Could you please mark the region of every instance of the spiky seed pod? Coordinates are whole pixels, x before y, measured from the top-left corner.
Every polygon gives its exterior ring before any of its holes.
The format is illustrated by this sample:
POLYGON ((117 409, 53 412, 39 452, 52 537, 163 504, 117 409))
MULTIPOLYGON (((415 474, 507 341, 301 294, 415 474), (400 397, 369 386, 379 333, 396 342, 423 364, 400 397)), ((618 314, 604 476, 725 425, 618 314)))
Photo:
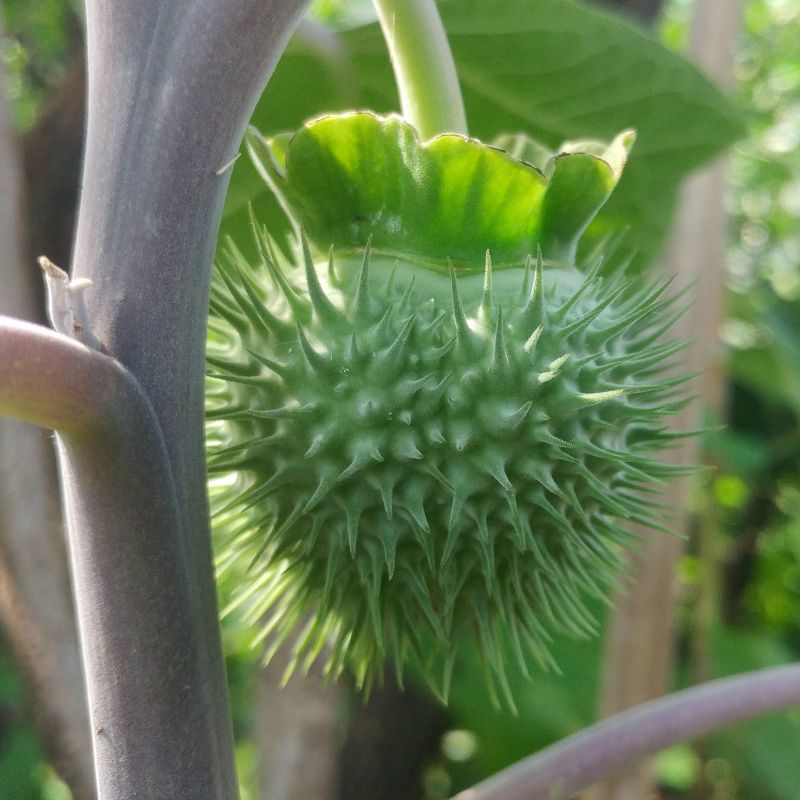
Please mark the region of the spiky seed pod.
POLYGON ((664 379, 664 366, 681 346, 660 340, 675 314, 662 286, 625 282, 614 262, 587 272, 573 266, 579 240, 618 180, 634 136, 624 132, 609 145, 591 142, 563 146, 559 155, 528 147, 544 159, 539 169, 475 140, 447 134, 424 142, 400 118, 354 113, 312 121, 290 139, 249 137, 250 155, 291 218, 310 233, 288 260, 254 223, 260 261, 254 269, 231 243, 211 293, 209 451, 216 529, 221 539, 220 570, 238 581, 236 600, 270 638, 268 657, 295 628, 292 666, 307 666, 328 643, 332 674, 352 666, 360 683, 370 684, 391 654, 399 676, 408 660, 445 697, 457 644, 465 636, 477 640, 492 690, 499 686, 513 705, 505 676, 506 641, 524 673, 532 658, 549 665, 548 641, 555 631, 587 636, 595 627, 586 599, 606 597, 620 567, 620 549, 631 539, 623 524, 632 520, 657 528, 654 486, 672 471, 657 464, 652 455, 671 440, 662 419, 680 406, 680 378, 664 379))
POLYGON ((305 624, 293 647, 296 664, 313 660, 327 642, 331 647, 329 669, 336 675, 348 664, 366 685, 380 674, 388 652, 401 676, 404 662, 414 660, 435 690, 445 697, 457 642, 474 635, 492 679, 505 688, 503 630, 524 673, 532 657, 546 667, 552 631, 586 635, 596 628, 585 598, 606 598, 621 567, 620 548, 631 540, 624 522, 659 527, 651 489, 671 472, 652 457, 671 440, 663 421, 682 404, 676 389, 684 378, 663 379, 663 365, 681 346, 660 341, 675 311, 663 285, 653 286, 542 263, 541 257, 494 270, 487 252, 483 275, 448 272, 384 253, 342 254, 316 264, 304 240, 292 263, 276 261, 264 231, 256 226, 263 263, 254 270, 231 244, 213 288, 209 404, 210 471, 228 479, 215 495, 218 526, 226 532, 221 569, 249 570, 238 596, 278 647, 296 625, 305 624))

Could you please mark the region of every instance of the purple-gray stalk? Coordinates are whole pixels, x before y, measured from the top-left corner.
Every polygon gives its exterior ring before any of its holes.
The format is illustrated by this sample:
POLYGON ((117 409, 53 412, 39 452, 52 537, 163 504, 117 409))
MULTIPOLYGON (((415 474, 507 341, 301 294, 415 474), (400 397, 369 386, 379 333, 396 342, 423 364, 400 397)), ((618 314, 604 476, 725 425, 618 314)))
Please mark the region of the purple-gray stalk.
POLYGON ((713 681, 663 697, 612 717, 559 742, 457 795, 453 800, 566 800, 601 779, 606 778, 639 759, 672 745, 707 733, 734 722, 800 704, 800 664, 755 671, 738 676, 713 681))
POLYGON ((194 800, 232 800, 238 796, 212 564, 206 494, 203 425, 204 348, 210 268, 231 162, 253 107, 308 0, 87 0, 88 116, 86 151, 72 278, 90 278, 94 285, 88 298, 89 322, 111 359, 54 334, 4 322, 1 329, 0 410, 62 431, 60 457, 81 640, 89 694, 99 800, 186 798, 194 800))
POLYGON ((179 529, 178 506, 163 439, 152 406, 134 377, 117 361, 47 328, 0 316, 0 414, 59 431, 59 453, 68 493, 67 506, 89 522, 69 541, 79 620, 103 638, 92 642, 82 636, 98 778, 105 797, 221 797, 222 769, 216 759, 208 688, 204 683, 201 646, 192 620, 186 558, 182 540, 173 533, 179 529))

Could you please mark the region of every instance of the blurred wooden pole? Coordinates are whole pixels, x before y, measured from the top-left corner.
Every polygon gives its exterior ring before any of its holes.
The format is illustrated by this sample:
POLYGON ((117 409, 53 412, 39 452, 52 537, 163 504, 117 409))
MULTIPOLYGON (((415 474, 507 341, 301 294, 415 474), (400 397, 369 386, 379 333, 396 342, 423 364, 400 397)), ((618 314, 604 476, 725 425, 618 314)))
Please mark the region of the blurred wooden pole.
POLYGON ((255 701, 258 708, 256 738, 259 748, 259 795, 262 800, 335 800, 337 793, 338 763, 342 745, 344 693, 338 685, 324 682, 320 665, 315 664, 307 675, 299 671, 283 686, 282 678, 288 663, 287 648, 283 648, 268 665, 260 670, 255 701))
MULTIPOLYGON (((723 274, 727 218, 724 210, 725 161, 721 159, 689 179, 683 187, 672 236, 663 267, 666 272, 677 275, 679 286, 694 285, 692 293, 696 300, 676 332, 677 337, 696 339, 689 355, 688 371, 702 371, 691 387, 701 397, 675 421, 675 429, 694 429, 704 409, 720 415, 725 395, 724 358, 717 333, 723 312, 723 274)), ((682 540, 641 529, 643 543, 631 561, 633 581, 624 591, 609 622, 599 713, 604 717, 660 695, 667 690, 672 668, 675 599, 677 594, 676 569, 683 550, 682 540)), ((725 88, 731 85, 736 38, 739 25, 739 0, 698 0, 695 6, 689 55, 710 77, 725 88)), ((653 796, 652 762, 645 763, 606 785, 595 788, 586 795, 591 800, 645 800, 653 796)), ((672 523, 678 533, 686 530, 689 519, 687 505, 690 483, 683 479, 672 484, 666 502, 676 511, 672 523)), ((699 454, 697 441, 686 441, 668 455, 675 464, 696 462, 699 454)))
MULTIPOLYGON (((3 418, 0 422, 0 617, 33 701, 35 724, 57 769, 70 786, 75 800, 89 800, 95 796, 88 717, 66 556, 53 449, 48 433, 3 418)), ((0 313, 36 321, 41 280, 32 261, 26 270, 25 263, 22 161, 21 150, 10 119, 5 94, 3 63, 0 59, 0 313)), ((0 40, 3 34, 0 18, 0 40)))

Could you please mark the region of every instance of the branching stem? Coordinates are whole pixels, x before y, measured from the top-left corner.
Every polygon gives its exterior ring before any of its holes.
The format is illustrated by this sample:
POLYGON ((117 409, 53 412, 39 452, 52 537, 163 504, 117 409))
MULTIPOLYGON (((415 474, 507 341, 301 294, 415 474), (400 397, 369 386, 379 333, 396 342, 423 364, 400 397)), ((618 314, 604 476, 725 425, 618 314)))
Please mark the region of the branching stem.
POLYGON ((434 0, 374 0, 375 5, 391 57, 400 96, 403 116, 416 127, 423 140, 445 132, 467 134, 467 124, 460 87, 450 47, 434 0))
POLYGON ((75 340, 47 328, 0 315, 0 414, 43 427, 51 428, 69 437, 82 439, 108 429, 124 413, 126 405, 141 391, 133 378, 117 361, 93 350, 75 340))
POLYGON ((679 742, 705 734, 720 727, 756 716, 800 704, 800 664, 761 670, 711 682, 666 696, 610 718, 564 740, 516 764, 458 795, 454 800, 563 800, 637 760, 679 742))

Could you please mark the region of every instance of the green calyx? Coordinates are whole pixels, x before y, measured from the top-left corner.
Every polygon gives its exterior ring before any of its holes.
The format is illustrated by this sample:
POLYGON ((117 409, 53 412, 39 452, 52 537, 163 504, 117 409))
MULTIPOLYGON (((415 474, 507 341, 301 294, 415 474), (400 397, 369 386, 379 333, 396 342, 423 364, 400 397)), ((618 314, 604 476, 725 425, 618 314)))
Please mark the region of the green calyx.
MULTIPOLYGON (((675 471, 654 461, 653 453, 673 440, 663 420, 683 403, 677 392, 684 378, 665 379, 660 373, 681 345, 660 340, 676 313, 665 286, 633 285, 596 267, 587 271, 527 255, 515 261, 510 240, 500 239, 500 264, 492 247, 472 261, 474 244, 462 248, 455 268, 437 251, 418 253, 425 236, 406 235, 403 253, 391 226, 373 225, 373 245, 359 246, 361 227, 346 226, 355 206, 343 199, 337 218, 327 206, 315 217, 296 196, 287 205, 318 241, 334 242, 327 258, 316 258, 304 236, 290 257, 276 251, 262 227, 254 225, 261 263, 251 267, 231 242, 213 287, 209 353, 209 466, 217 484, 212 496, 221 539, 220 566, 239 582, 238 599, 272 639, 270 653, 295 631, 293 665, 307 666, 325 648, 332 675, 351 667, 361 684, 371 684, 391 656, 399 676, 409 660, 444 698, 459 640, 473 636, 481 652, 491 686, 507 693, 505 642, 524 673, 532 660, 549 665, 548 641, 559 630, 586 636, 596 628, 586 598, 607 598, 621 567, 621 546, 632 540, 623 523, 633 521, 658 528, 652 487, 675 471)), ((456 229, 439 232, 436 246, 446 248, 456 229)), ((283 192, 293 181, 291 147, 283 192)), ((526 230, 543 230, 544 211, 526 230)), ((546 182, 540 212, 556 181, 546 182)), ((412 202, 399 194, 398 213, 412 202)), ((518 248, 537 251, 527 237, 518 248)))
MULTIPOLYGON (((249 149, 265 178, 305 229, 310 239, 323 249, 333 245, 339 250, 364 249, 369 239, 374 249, 407 257, 411 255, 443 270, 448 258, 457 268, 474 270, 488 247, 497 265, 519 263, 539 247, 547 260, 572 263, 580 235, 608 198, 619 179, 635 135, 630 131, 620 134, 609 146, 596 142, 569 143, 556 155, 539 146, 521 151, 535 163, 515 158, 506 151, 457 134, 443 134, 421 142, 414 128, 397 116, 380 117, 365 111, 316 119, 290 137, 276 137, 268 142, 252 131, 248 138, 249 149)), ((517 137, 500 143, 518 148, 521 140, 517 137)))

